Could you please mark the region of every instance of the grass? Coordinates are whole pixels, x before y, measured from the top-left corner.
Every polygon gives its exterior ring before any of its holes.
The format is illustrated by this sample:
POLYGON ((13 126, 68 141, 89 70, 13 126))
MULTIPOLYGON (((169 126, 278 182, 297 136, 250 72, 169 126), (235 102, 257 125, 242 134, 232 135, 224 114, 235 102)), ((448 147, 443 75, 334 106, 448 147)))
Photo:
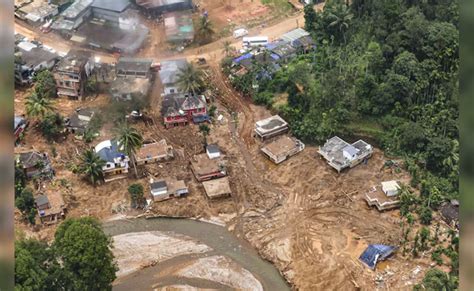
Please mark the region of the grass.
POLYGON ((363 118, 365 119, 360 119, 351 121, 346 127, 347 130, 353 132, 354 134, 365 135, 375 137, 377 137, 384 133, 382 127, 377 119, 369 118, 363 118))
POLYGON ((262 4, 273 7, 274 8, 278 11, 281 12, 287 12, 291 10, 292 8, 291 4, 286 0, 261 0, 262 4))

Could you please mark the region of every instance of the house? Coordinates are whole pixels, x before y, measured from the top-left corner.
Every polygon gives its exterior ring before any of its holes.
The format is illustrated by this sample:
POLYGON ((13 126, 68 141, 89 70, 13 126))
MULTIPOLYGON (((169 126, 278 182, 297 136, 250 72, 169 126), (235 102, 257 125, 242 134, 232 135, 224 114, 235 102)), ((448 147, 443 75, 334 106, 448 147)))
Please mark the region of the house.
POLYGON ((22 152, 18 154, 17 153, 16 162, 23 170, 27 178, 41 177, 45 177, 52 178, 54 174, 54 171, 51 166, 51 163, 47 154, 48 153, 42 153, 34 151, 30 151, 26 152, 22 152))
POLYGON ((25 130, 28 125, 28 123, 24 117, 20 116, 14 116, 14 129, 15 143, 17 143, 20 139, 22 134, 25 130))
POLYGON ((167 13, 162 17, 164 18, 165 34, 167 42, 176 45, 186 45, 190 43, 194 40, 194 28, 192 16, 192 13, 188 11, 189 12, 177 12, 167 13))
POLYGON ((161 114, 166 128, 182 125, 186 125, 191 122, 198 123, 204 122, 209 120, 205 99, 200 97, 188 94, 176 93, 178 94, 168 94, 164 96, 162 103, 161 114))
POLYGON ((150 184, 151 192, 154 201, 161 201, 169 199, 175 197, 182 197, 188 194, 189 192, 188 188, 183 180, 179 180, 168 178, 163 179, 156 181, 152 180, 150 184))
POLYGON ((129 8, 131 4, 129 0, 94 0, 90 7, 91 7, 94 17, 108 21, 118 23, 120 18, 121 14, 129 8))
POLYGON ((50 191, 45 194, 38 195, 35 199, 35 203, 41 223, 46 225, 55 224, 60 220, 64 219, 67 211, 67 206, 60 192, 54 191, 50 191))
POLYGON ((336 136, 328 140, 327 140, 323 147, 319 147, 318 153, 327 160, 328 164, 339 172, 346 168, 351 168, 370 158, 373 152, 372 146, 362 140, 359 140, 352 144, 350 144, 340 138, 336 136))
POLYGON ((115 67, 115 72, 118 77, 124 77, 145 78, 151 78, 151 66, 154 60, 143 58, 136 58, 120 57, 115 67))
POLYGON ((297 28, 295 29, 290 31, 284 34, 280 37, 280 39, 287 42, 291 45, 294 45, 296 41, 304 37, 310 36, 310 33, 301 28, 297 28))
POLYGON ((108 140, 100 142, 95 148, 95 152, 100 156, 100 158, 106 162, 102 169, 104 173, 104 178, 105 182, 107 182, 119 179, 126 178, 129 170, 129 157, 123 152, 123 148, 119 145, 117 141, 113 140, 108 140))
POLYGON ((85 89, 86 83, 94 67, 94 61, 90 52, 81 50, 71 49, 68 53, 56 66, 53 72, 57 88, 58 96, 66 96, 73 99, 83 100, 85 93, 85 89))
POLYGON ((60 59, 59 55, 55 53, 51 50, 28 41, 20 41, 16 46, 18 50, 17 55, 21 57, 22 65, 26 66, 34 72, 44 69, 52 69, 59 60, 60 59))
POLYGON ((214 159, 210 160, 207 154, 202 153, 204 154, 194 155, 191 161, 191 169, 196 178, 200 182, 218 178, 223 177, 227 175, 226 166, 222 160, 214 159))
POLYGON ((288 62, 295 57, 296 57, 297 53, 297 49, 293 46, 290 44, 286 42, 281 42, 276 46, 270 50, 272 54, 272 55, 276 55, 278 57, 271 56, 275 59, 280 62, 284 63, 288 62))
POLYGON ((211 144, 206 146, 206 153, 209 158, 209 159, 213 159, 220 158, 221 154, 220 150, 217 144, 211 144))
POLYGON ((451 227, 455 227, 455 228, 459 229, 459 201, 457 200, 452 200, 449 202, 444 203, 440 208, 440 211, 442 219, 451 227))
POLYGON ((374 206, 379 210, 377 211, 382 211, 391 209, 399 207, 400 203, 398 196, 400 190, 400 186, 397 181, 386 181, 381 183, 381 185, 376 187, 372 187, 365 195, 365 199, 369 206, 374 206))
POLYGON ((288 123, 279 116, 275 115, 270 117, 256 122, 254 131, 258 137, 262 140, 264 140, 281 134, 286 133, 289 129, 288 123))
POLYGON ((287 136, 283 136, 278 138, 274 141, 268 144, 261 148, 261 151, 271 160, 275 163, 278 164, 282 162, 288 158, 304 150, 305 146, 302 142, 295 138, 291 138, 287 136))
MULTIPOLYGON (((179 73, 180 75, 180 70, 185 68, 188 64, 186 59, 176 59, 178 60, 161 61, 161 67, 159 73, 159 77, 163 86, 163 91, 165 95, 168 94, 178 93, 179 89, 177 84, 178 78, 179 73)), ((187 93, 186 91, 182 93, 187 93)))
POLYGON ((112 98, 117 101, 145 100, 148 95, 149 95, 151 87, 151 83, 150 79, 146 78, 136 77, 128 77, 124 78, 122 77, 118 77, 111 82, 109 88, 109 92, 112 98))
POLYGON ((91 120, 94 116, 96 114, 94 109, 88 108, 77 108, 74 113, 67 119, 65 124, 68 131, 77 136, 81 136, 86 132, 89 127, 89 124, 91 120))
POLYGON ((136 4, 144 11, 148 14, 153 16, 157 16, 162 14, 166 12, 180 11, 193 9, 193 5, 192 0, 136 0, 136 4))
POLYGON ((135 158, 136 164, 139 165, 149 164, 161 161, 165 161, 174 158, 173 147, 167 144, 165 139, 158 142, 143 144, 141 148, 136 151, 135 158))
POLYGON ((67 33, 73 30, 78 28, 82 23, 92 15, 92 11, 90 8, 94 0, 75 0, 70 6, 61 13, 59 18, 54 22, 51 27, 61 33, 67 33))
POLYGON ((230 196, 232 192, 230 188, 229 183, 228 177, 223 177, 225 178, 221 178, 202 182, 203 185, 207 196, 208 198, 213 199, 230 196))
POLYGON ((59 13, 57 5, 52 4, 47 1, 39 0, 35 0, 21 7, 16 10, 16 14, 19 18, 24 20, 30 24, 34 26, 38 26, 57 15, 59 13))

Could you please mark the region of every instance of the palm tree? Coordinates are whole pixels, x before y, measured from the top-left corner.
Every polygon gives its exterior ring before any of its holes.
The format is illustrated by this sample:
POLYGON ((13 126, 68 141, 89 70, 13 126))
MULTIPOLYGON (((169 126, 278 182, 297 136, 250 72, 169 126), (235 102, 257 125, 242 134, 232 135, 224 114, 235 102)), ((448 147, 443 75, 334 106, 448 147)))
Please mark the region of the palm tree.
POLYGON ((38 96, 35 92, 32 95, 28 97, 25 104, 26 110, 27 115, 31 117, 43 117, 54 110, 54 106, 52 101, 50 99, 43 97, 38 96))
POLYGON ((208 18, 202 15, 199 19, 197 27, 197 32, 196 34, 197 40, 200 44, 204 44, 211 41, 212 40, 212 36, 215 32, 212 24, 208 18))
POLYGON ((353 17, 353 15, 350 10, 349 6, 345 5, 340 5, 335 12, 336 13, 330 12, 328 16, 333 21, 328 25, 331 27, 335 27, 338 29, 342 36, 344 41, 344 45, 346 42, 345 31, 349 28, 349 24, 353 17))
POLYGON ((100 158, 100 156, 92 149, 84 151, 81 157, 81 162, 79 165, 79 172, 86 175, 94 186, 97 182, 103 179, 104 175, 103 170, 103 166, 105 166, 106 162, 100 158))
POLYGON ((204 86, 204 74, 202 70, 196 67, 192 64, 188 64, 187 66, 181 69, 177 76, 177 82, 178 86, 182 92, 192 92, 194 95, 201 90, 204 86))
POLYGON ((124 123, 117 128, 116 132, 115 137, 122 150, 129 156, 132 162, 134 169, 136 177, 138 177, 138 173, 136 168, 135 157, 134 157, 136 150, 142 145, 143 141, 143 137, 135 128, 131 127, 126 123, 124 123))
POLYGON ((223 42, 223 51, 226 57, 230 56, 235 50, 235 49, 232 45, 232 43, 228 40, 227 40, 223 42))

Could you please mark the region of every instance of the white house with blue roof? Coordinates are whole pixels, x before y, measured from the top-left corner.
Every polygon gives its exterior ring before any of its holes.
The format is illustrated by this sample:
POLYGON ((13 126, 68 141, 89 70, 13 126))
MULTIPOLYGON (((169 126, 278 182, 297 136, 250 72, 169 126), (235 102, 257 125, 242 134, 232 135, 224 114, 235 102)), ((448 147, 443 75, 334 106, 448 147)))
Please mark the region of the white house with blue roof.
POLYGON ((107 182, 119 179, 126 178, 129 170, 129 164, 130 160, 128 156, 124 153, 123 148, 117 141, 113 140, 107 140, 102 142, 95 146, 95 151, 100 157, 100 158, 106 162, 102 169, 104 173, 104 178, 105 182, 107 182))

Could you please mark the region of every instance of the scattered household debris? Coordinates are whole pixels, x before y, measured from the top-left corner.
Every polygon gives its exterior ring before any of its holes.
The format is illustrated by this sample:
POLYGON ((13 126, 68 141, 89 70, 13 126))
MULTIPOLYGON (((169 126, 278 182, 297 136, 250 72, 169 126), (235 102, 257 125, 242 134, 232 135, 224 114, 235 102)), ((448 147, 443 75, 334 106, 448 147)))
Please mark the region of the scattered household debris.
POLYGON ((360 260, 370 268, 374 271, 378 262, 384 260, 394 253, 396 249, 396 247, 379 244, 370 244, 366 249, 361 255, 358 260, 360 260))

